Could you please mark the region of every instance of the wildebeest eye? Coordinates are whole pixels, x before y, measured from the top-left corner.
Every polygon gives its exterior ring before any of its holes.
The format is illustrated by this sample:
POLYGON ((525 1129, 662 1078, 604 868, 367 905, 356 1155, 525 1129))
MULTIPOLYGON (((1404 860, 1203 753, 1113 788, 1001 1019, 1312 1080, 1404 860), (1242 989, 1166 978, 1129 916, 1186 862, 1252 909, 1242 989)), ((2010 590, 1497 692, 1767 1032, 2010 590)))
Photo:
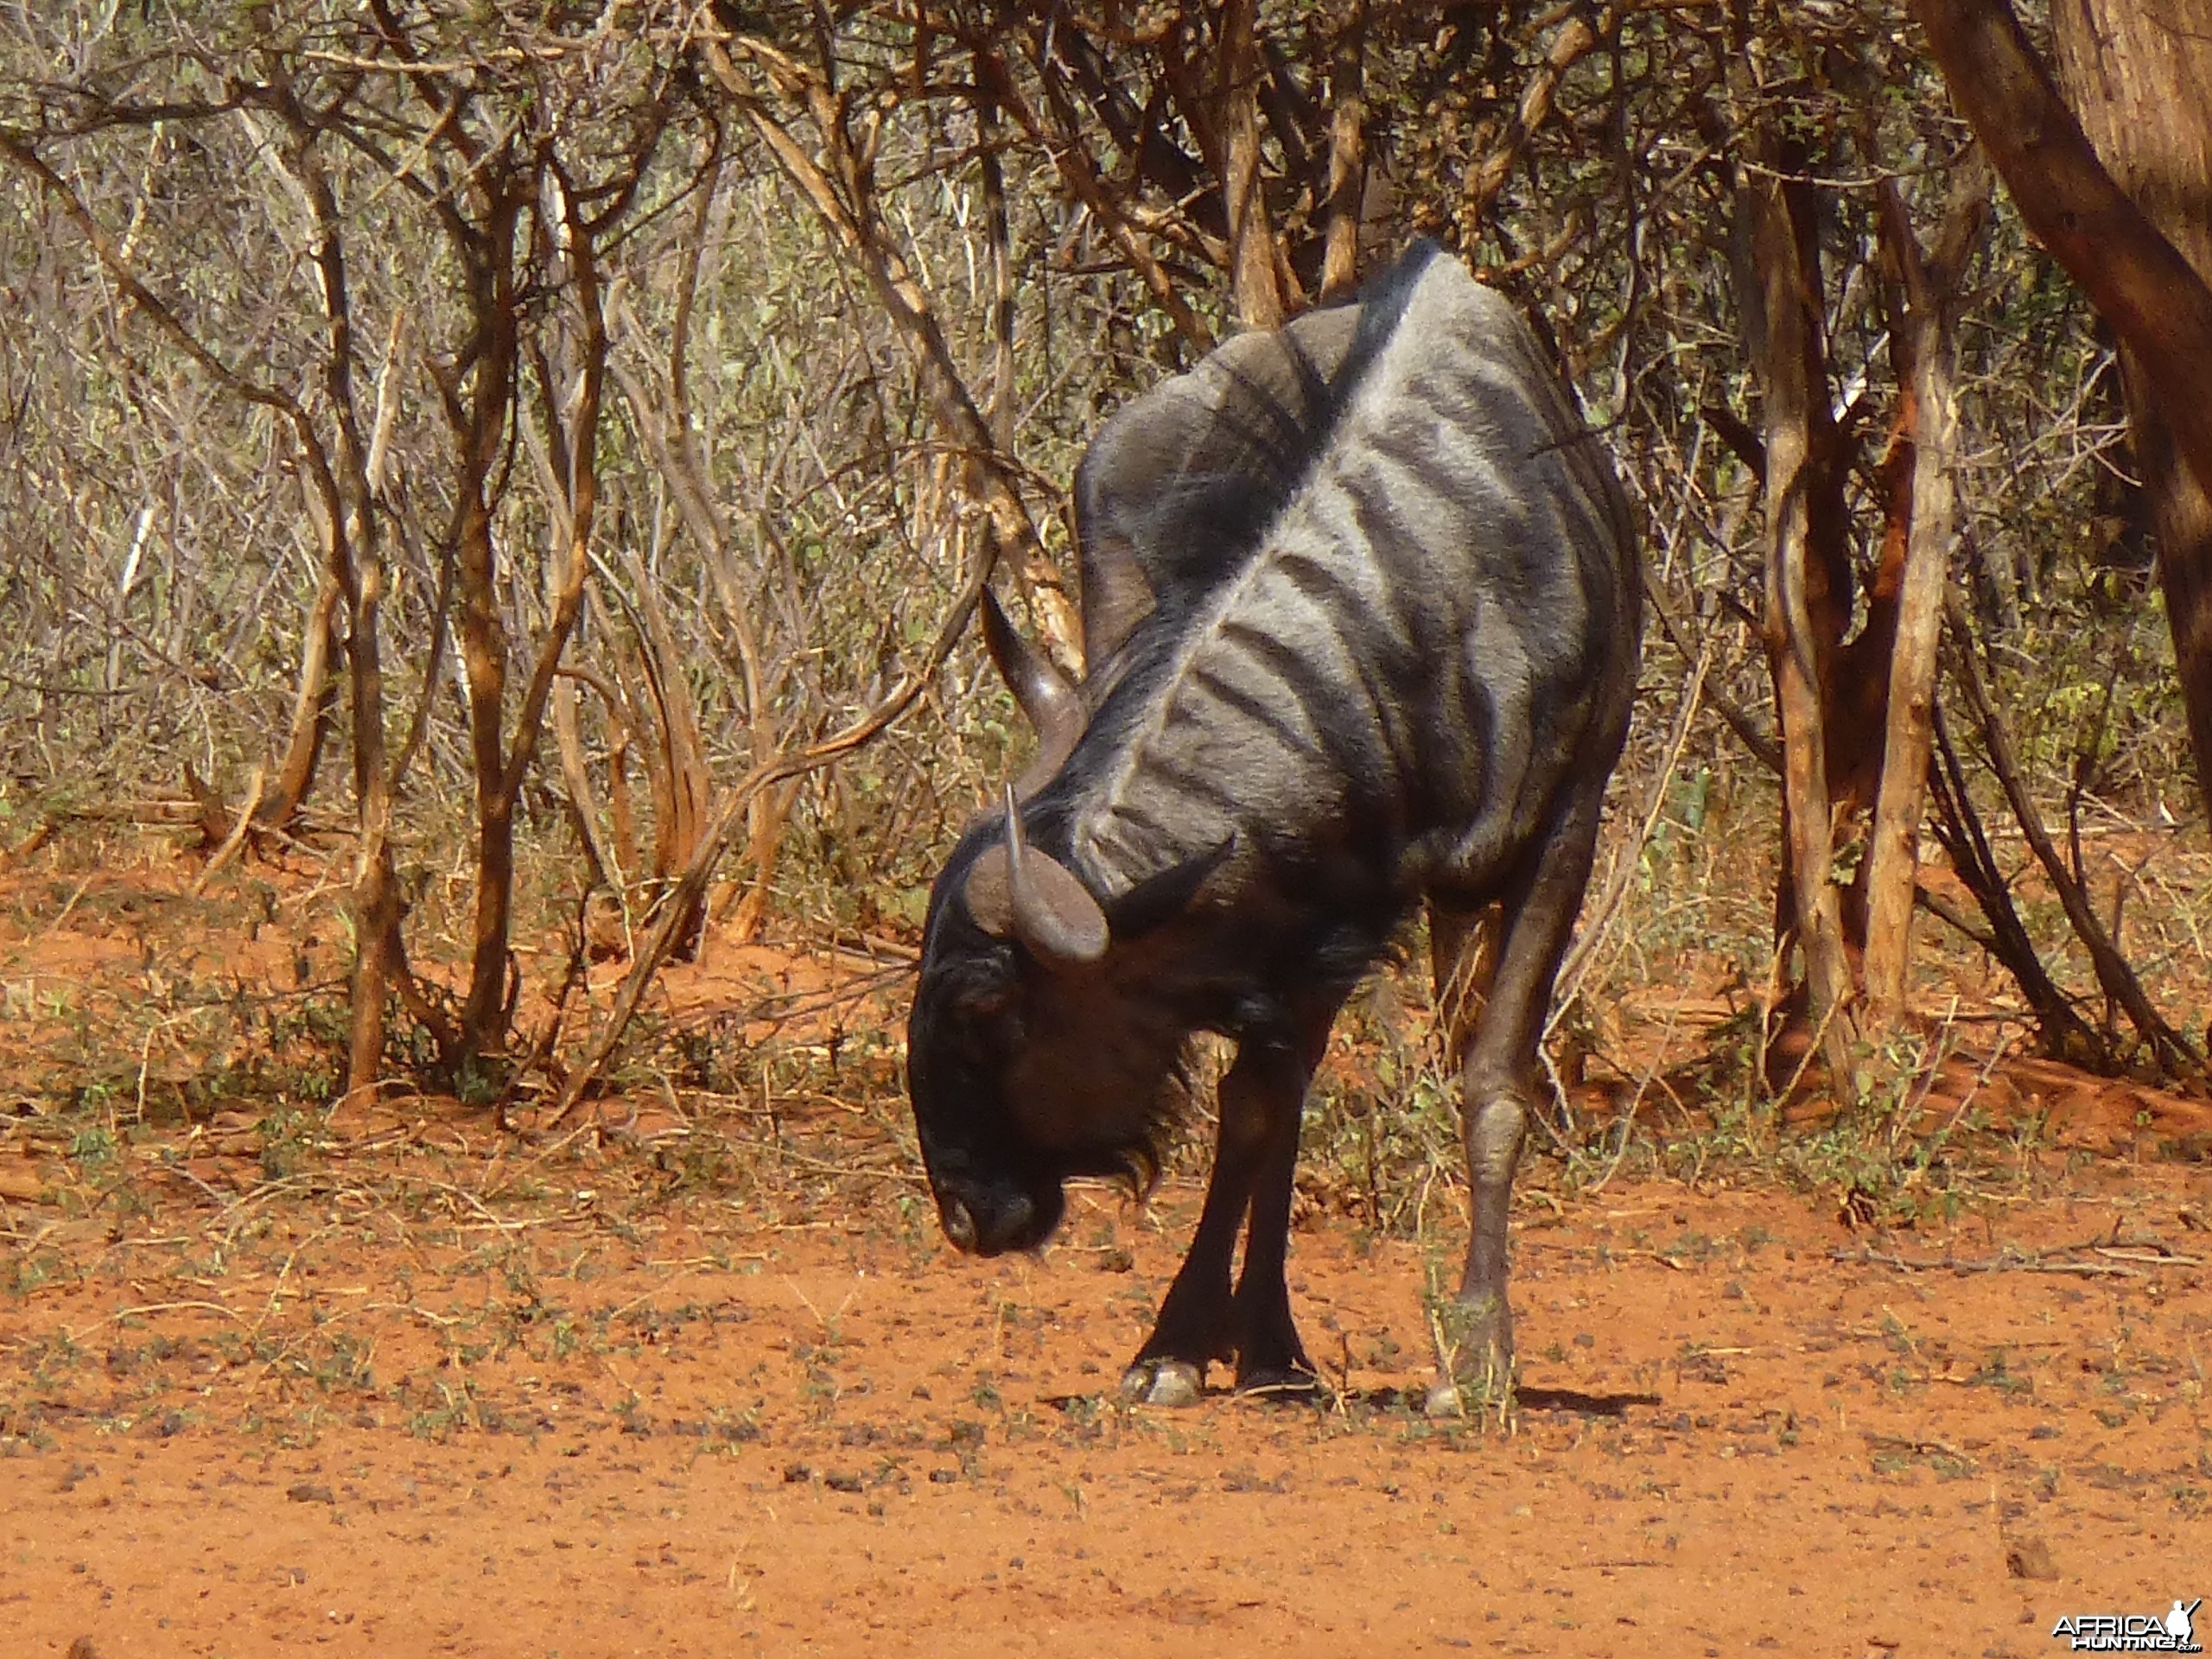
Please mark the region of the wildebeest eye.
POLYGON ((1011 977, 993 977, 963 988, 955 1004, 950 1025, 963 1058, 970 1063, 991 1063, 1023 1042, 1026 1035, 1019 982, 1011 977))
POLYGON ((1003 976, 994 976, 973 987, 969 995, 963 999, 963 1007, 974 1020, 982 1023, 996 1023, 1017 1014, 1022 999, 1022 987, 1018 975, 1010 971, 1003 976))

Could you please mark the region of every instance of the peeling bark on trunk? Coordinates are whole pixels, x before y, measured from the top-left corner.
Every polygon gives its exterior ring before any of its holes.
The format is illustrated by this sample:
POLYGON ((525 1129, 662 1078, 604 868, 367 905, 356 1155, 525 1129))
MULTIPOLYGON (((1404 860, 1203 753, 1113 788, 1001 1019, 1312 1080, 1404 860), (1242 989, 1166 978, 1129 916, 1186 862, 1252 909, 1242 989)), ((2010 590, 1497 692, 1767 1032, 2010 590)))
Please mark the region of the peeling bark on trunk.
POLYGON ((1367 18, 1366 0, 1351 0, 1333 46, 1330 77, 1331 112, 1329 165, 1326 183, 1326 222, 1321 297, 1325 300, 1338 298, 1354 289, 1358 280, 1359 236, 1367 180, 1363 66, 1367 18))
POLYGON ((1881 199, 1885 233, 1897 263, 1907 300, 1909 394, 1915 415, 1909 520, 1890 661, 1880 779, 1870 832, 1866 863, 1866 992, 1873 1018, 1891 1020, 1905 1008, 1919 832, 1926 805, 1936 668, 1957 505, 1955 478, 1959 425, 1954 329, 1958 294, 1967 260, 1987 215, 1991 180, 1986 165, 1976 156, 1967 159, 1954 187, 1941 239, 1932 260, 1923 260, 1895 184, 1885 181, 1881 199))
MULTIPOLYGON (((2113 180, 2202 278, 2212 283, 2212 0, 2164 0, 2156 7, 2134 0, 2053 0, 2051 29, 2058 82, 2087 137, 2113 180)), ((2158 560, 2203 798, 2212 810, 2212 474, 2190 467, 2179 454, 2167 400, 2142 355, 2143 341, 2125 342, 2121 359, 2135 451, 2150 497, 2158 541, 2158 560)), ((2193 402, 2199 407, 2212 396, 2212 384, 2199 383, 2193 402)))
POLYGON ((1880 777, 1866 850, 1865 984, 1872 1019, 1892 1020, 1906 1004, 1913 897, 1931 744, 1936 656, 1941 633, 1941 601, 1955 525, 1955 466, 1959 420, 1949 330, 1922 323, 1915 351, 1915 402, 1921 418, 1913 448, 1911 517, 1896 630, 1891 657, 1880 777))
POLYGON ((461 1020, 461 1043, 470 1056, 495 1052, 500 1043, 512 877, 512 803, 502 786, 506 766, 504 720, 508 649, 499 601, 498 565, 487 491, 507 426, 515 371, 515 318, 511 257, 517 200, 511 195, 497 207, 480 245, 493 264, 480 274, 470 417, 462 436, 461 496, 453 533, 460 594, 459 631, 465 674, 476 807, 476 900, 472 928, 471 969, 461 1020))
POLYGON ((254 829, 282 830, 289 827, 312 790, 337 696, 330 672, 336 641, 336 618, 344 591, 332 569, 333 563, 326 548, 325 573, 304 633, 302 662, 285 754, 274 785, 263 798, 252 817, 254 829))
POLYGON ((1816 540, 1829 468, 1818 441, 1827 416, 1818 331, 1817 289, 1807 284, 1809 253, 1784 184, 1762 178, 1750 190, 1764 326, 1765 498, 1769 541, 1766 627, 1783 732, 1786 853, 1789 862, 1796 937, 1803 956, 1814 1033, 1837 1088, 1847 1088, 1857 1033, 1851 1007, 1853 984, 1843 943, 1838 890, 1831 880, 1833 846, 1821 690, 1826 659, 1833 646, 1832 624, 1815 613, 1833 605, 1834 582, 1816 540))
POLYGON ((2212 477, 2212 402, 2202 391, 2212 383, 2212 288, 2107 172, 2003 0, 1916 0, 1916 6, 1953 95, 1994 162, 2024 221, 2084 289, 2124 342, 2133 346, 2164 402, 2178 450, 2189 456, 2201 478, 2212 477))
POLYGON ((1268 330, 1280 327, 1284 319, 1283 298, 1277 280, 1277 249, 1262 184, 1258 91, 1261 67, 1255 38, 1256 0, 1227 0, 1220 13, 1217 93, 1225 141, 1223 187, 1230 231, 1232 303, 1239 322, 1249 329, 1268 330))
POLYGON ((2202 556, 2212 473, 2212 287, 2206 280, 2204 145, 2212 141, 2212 18, 2203 0, 2133 10, 2094 0, 2060 0, 2053 23, 2086 118, 2101 130, 2105 152, 2131 181, 2127 188, 2109 172, 2030 45, 2005 0, 1915 0, 1955 99, 1984 143, 2027 225, 2082 286, 2125 346, 2139 462, 2167 499, 2158 508, 2163 543, 2171 512, 2172 551, 2160 558, 2202 798, 2212 811, 2212 579, 2202 556), (2164 215, 2191 245, 2186 256, 2160 228, 2164 215))

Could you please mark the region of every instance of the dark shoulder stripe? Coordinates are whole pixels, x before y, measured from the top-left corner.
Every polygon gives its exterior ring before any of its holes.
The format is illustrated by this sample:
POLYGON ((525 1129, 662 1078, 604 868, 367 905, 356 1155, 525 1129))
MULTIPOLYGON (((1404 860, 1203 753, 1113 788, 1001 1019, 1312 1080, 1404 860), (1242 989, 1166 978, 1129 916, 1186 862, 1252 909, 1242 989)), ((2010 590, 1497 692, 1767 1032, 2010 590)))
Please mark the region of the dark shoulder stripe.
POLYGON ((1304 598, 1314 602, 1341 633, 1348 620, 1358 618, 1371 608, 1370 598, 1339 572, 1318 557, 1294 548, 1276 550, 1272 556, 1274 564, 1304 598))
MULTIPOLYGON (((1363 605, 1353 615, 1362 626, 1357 635, 1346 635, 1347 648, 1355 658, 1370 651, 1383 657, 1386 677, 1409 685, 1417 683, 1424 665, 1420 661, 1421 631, 1416 619, 1406 613, 1403 587, 1389 563, 1379 563, 1377 576, 1381 606, 1363 605)), ((1380 479, 1371 476, 1345 488, 1352 524, 1363 541, 1371 547, 1419 547, 1420 540, 1407 524, 1380 479)))
MULTIPOLYGON (((1273 632, 1252 622, 1231 616, 1219 625, 1218 638, 1256 659, 1283 684, 1287 694, 1306 701, 1317 688, 1316 664, 1273 632)), ((1341 639, 1335 642, 1343 650, 1341 639)))
POLYGON ((1438 474, 1445 461, 1433 424, 1399 420, 1380 423, 1367 435, 1370 448, 1397 474, 1389 481, 1398 488, 1414 489, 1438 501, 1456 514, 1462 510, 1462 503, 1441 486, 1438 474))
MULTIPOLYGON (((1303 596, 1322 609, 1346 658, 1357 664, 1364 655, 1380 655, 1389 677, 1415 675, 1419 666, 1418 632, 1402 606, 1402 586, 1387 563, 1376 562, 1372 573, 1376 592, 1369 595, 1325 562, 1293 550, 1278 555, 1275 564, 1303 596)), ((1392 509, 1384 506, 1384 523, 1375 524, 1361 492, 1348 491, 1352 522, 1370 546, 1381 545, 1376 534, 1402 538, 1407 535, 1392 509)))
MULTIPOLYGON (((1319 731, 1348 734, 1344 715, 1356 707, 1380 747, 1402 771, 1408 761, 1380 679, 1368 653, 1340 632, 1334 640, 1338 669, 1349 668, 1350 679, 1318 672, 1314 664, 1280 639, 1249 624, 1232 620, 1223 626, 1223 635, 1255 655, 1274 670, 1287 695, 1297 697, 1319 731)), ((1370 756, 1332 756, 1349 772, 1357 773, 1372 764, 1370 756)))
POLYGON ((1115 817, 1122 822, 1164 842, 1171 839, 1169 827, 1159 817, 1139 804, 1125 801, 1116 807, 1115 817))
MULTIPOLYGON (((1154 774, 1177 790, 1204 798, 1224 809, 1234 808, 1239 800, 1217 774, 1186 765, 1174 756, 1154 750, 1147 752, 1138 762, 1137 772, 1154 774)), ((1128 810, 1126 804, 1120 810, 1128 810)))
MULTIPOLYGON (((1192 679, 1216 698, 1276 735, 1287 747, 1322 760, 1330 758, 1306 726, 1287 717, 1281 709, 1201 662, 1192 669, 1192 679)), ((1278 683, 1285 698, 1297 702, 1302 711, 1305 700, 1293 685, 1282 684, 1278 676, 1278 683)))

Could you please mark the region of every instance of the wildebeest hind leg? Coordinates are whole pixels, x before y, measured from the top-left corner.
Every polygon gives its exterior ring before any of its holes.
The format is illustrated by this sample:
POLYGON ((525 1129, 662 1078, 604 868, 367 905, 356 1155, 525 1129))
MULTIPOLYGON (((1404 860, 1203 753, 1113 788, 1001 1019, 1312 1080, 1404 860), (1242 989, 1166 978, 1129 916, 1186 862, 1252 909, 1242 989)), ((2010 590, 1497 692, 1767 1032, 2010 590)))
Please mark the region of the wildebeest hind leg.
POLYGON ((1186 1257, 1164 1300, 1153 1332, 1123 1376, 1123 1397, 1164 1406, 1196 1403, 1209 1362, 1237 1360, 1239 1387, 1276 1387, 1313 1376, 1291 1318, 1283 1274, 1290 1191, 1305 1088, 1325 1039, 1329 1021, 1324 1017, 1297 1049, 1255 1039, 1246 1041, 1220 1086, 1217 1150, 1199 1221, 1186 1257), (1253 1224, 1243 1274, 1232 1296, 1231 1268, 1237 1232, 1250 1214, 1253 1224))
POLYGON ((1456 1306, 1440 1323, 1444 1351, 1438 1357, 1440 1377, 1427 1401, 1431 1414, 1457 1414, 1474 1401, 1502 1401, 1512 1385, 1513 1336, 1508 1292, 1508 1226, 1512 1179, 1523 1141, 1538 1049, 1559 966, 1578 915, 1592 861, 1604 783, 1601 778, 1568 799, 1503 898, 1503 927, 1490 984, 1462 1052, 1463 1130, 1471 1184, 1472 1228, 1456 1306))

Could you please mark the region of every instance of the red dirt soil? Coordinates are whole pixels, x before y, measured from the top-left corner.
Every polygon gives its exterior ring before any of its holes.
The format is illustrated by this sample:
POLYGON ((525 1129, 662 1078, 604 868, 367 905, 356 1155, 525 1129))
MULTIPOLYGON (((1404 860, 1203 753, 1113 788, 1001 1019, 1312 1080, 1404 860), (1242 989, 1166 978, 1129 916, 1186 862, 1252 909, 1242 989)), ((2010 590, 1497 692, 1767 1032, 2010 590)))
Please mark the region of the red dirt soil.
MULTIPOLYGON (((402 1102, 308 1134, 239 1116, 130 1131, 95 1160, 73 1116, 19 1082, 13 1134, 0 1119, 0 1655, 500 1655, 1425 1653, 2045 1655, 2062 1615, 2152 1614, 2211 1592, 2212 1173, 2188 1157, 2212 1122, 2201 1103, 2008 1062, 1983 1084, 2082 1131, 1994 1171, 1955 1211, 1892 1234, 1837 1202, 1737 1171, 1572 1193, 1540 1164, 1516 1209, 1520 1405, 1503 1422, 1436 1425, 1413 1408, 1429 1373, 1421 1287, 1447 1261, 1455 1225, 1434 1225, 1436 1260, 1315 1207, 1293 1240, 1293 1300, 1336 1401, 1320 1408, 1211 1397, 1187 1412, 1122 1407, 1114 1388, 1179 1260, 1198 1189, 1174 1180, 1141 1212, 1105 1192, 1078 1192, 1061 1241, 1040 1257, 981 1264, 953 1257, 893 1135, 896 1098, 746 1119, 747 1156, 664 1114, 631 1138, 524 1145, 449 1103, 402 1102)), ((0 934, 13 1053, 57 1040, 51 976, 102 960, 92 903, 80 937, 44 902, 0 934)), ((258 932, 275 964, 297 944, 258 932)))

